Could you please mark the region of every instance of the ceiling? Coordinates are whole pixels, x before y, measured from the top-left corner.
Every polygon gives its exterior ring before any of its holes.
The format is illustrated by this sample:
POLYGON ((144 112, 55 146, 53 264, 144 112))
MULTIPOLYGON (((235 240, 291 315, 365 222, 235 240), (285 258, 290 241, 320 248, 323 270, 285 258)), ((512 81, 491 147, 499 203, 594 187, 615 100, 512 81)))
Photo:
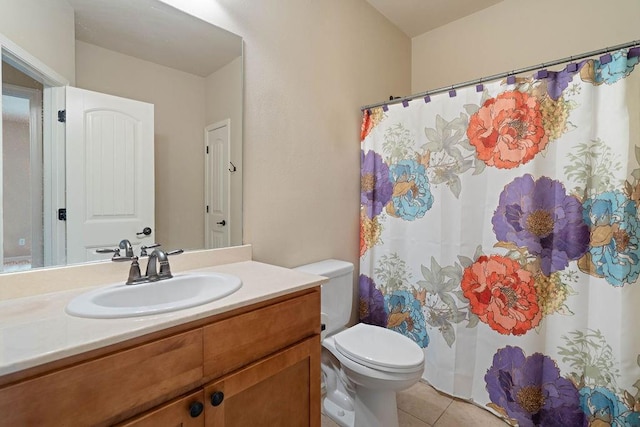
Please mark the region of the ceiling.
MULTIPOLYGON (((204 77, 209 75, 241 55, 242 44, 238 36, 182 12, 160 1, 151 0, 67 0, 75 11, 75 23, 76 39, 131 56, 204 77), (202 52, 217 52, 213 56, 202 52)), ((366 0, 409 37, 414 37, 498 3, 504 0, 366 0)))
POLYGON ((501 2, 502 0, 366 0, 376 9, 399 28, 408 36, 412 38, 434 29, 501 2))
POLYGON ((204 77, 209 75, 241 55, 242 43, 239 36, 205 22, 156 0, 67 0, 75 12, 75 31, 76 39, 131 56, 204 77))

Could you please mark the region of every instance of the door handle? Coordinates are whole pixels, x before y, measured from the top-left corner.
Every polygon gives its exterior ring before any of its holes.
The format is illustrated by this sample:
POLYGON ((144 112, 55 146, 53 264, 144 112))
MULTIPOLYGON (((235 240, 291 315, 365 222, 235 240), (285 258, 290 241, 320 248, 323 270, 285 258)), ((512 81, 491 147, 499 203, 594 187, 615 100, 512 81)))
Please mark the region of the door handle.
POLYGON ((221 221, 216 223, 217 224, 223 226, 227 225, 226 224, 226 221, 224 220, 221 221))
POLYGON ((149 227, 145 227, 141 232, 137 232, 136 234, 137 236, 141 236, 143 235, 148 236, 152 233, 152 229, 149 227))

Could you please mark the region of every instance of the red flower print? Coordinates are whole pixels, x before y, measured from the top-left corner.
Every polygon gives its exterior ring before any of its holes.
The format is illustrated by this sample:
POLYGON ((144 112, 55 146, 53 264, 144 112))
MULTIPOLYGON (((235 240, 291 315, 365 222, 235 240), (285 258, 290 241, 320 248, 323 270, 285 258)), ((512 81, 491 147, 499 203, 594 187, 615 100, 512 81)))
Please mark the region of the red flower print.
POLYGON ((360 140, 363 141, 370 132, 373 127, 374 124, 371 115, 368 110, 363 111, 363 115, 361 127, 361 131, 360 140))
POLYGON ((531 273, 521 268, 519 263, 509 258, 496 255, 479 257, 475 263, 465 269, 461 283, 461 287, 465 296, 469 299, 471 311, 477 315, 482 321, 501 334, 522 335, 539 324, 542 314, 538 304, 534 278, 531 273))
POLYGON ((471 118, 466 132, 470 142, 477 150, 477 157, 488 165, 504 169, 514 168, 529 161, 548 144, 548 137, 545 132, 539 102, 535 97, 518 91, 506 91, 494 98, 488 100, 471 118))
POLYGON ((378 107, 368 110, 364 110, 363 115, 361 127, 361 133, 360 137, 361 143, 366 138, 376 125, 377 126, 381 121, 384 117, 384 112, 382 107, 378 107))

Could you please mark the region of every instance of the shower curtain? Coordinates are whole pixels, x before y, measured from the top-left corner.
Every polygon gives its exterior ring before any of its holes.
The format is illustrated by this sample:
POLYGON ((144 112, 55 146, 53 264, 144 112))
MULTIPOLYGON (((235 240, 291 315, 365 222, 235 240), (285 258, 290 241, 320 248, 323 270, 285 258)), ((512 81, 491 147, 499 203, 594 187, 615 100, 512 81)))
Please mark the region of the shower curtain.
POLYGON ((640 58, 638 47, 567 65, 561 72, 542 70, 529 77, 511 78, 365 111, 361 134, 360 317, 363 322, 387 327, 408 336, 424 348, 426 362, 423 379, 441 391, 470 400, 504 417, 513 426, 640 426, 640 71, 633 71, 640 58))

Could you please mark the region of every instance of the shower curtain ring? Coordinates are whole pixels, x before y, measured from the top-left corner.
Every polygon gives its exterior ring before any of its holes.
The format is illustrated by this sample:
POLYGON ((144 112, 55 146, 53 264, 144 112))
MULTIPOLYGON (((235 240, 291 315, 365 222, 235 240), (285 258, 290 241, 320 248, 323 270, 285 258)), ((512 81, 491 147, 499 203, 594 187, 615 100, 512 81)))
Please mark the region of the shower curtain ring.
POLYGON ((545 65, 544 61, 541 65, 541 69, 538 71, 537 76, 538 79, 543 79, 548 77, 548 73, 546 69, 545 70, 545 65))
POLYGON ((599 58, 601 64, 607 64, 611 62, 612 60, 611 52, 610 47, 607 47, 606 49, 606 53, 599 58))
POLYGON ((569 72, 573 73, 578 71, 578 64, 573 62, 573 56, 570 56, 570 58, 569 62, 566 67, 567 72, 569 72))

